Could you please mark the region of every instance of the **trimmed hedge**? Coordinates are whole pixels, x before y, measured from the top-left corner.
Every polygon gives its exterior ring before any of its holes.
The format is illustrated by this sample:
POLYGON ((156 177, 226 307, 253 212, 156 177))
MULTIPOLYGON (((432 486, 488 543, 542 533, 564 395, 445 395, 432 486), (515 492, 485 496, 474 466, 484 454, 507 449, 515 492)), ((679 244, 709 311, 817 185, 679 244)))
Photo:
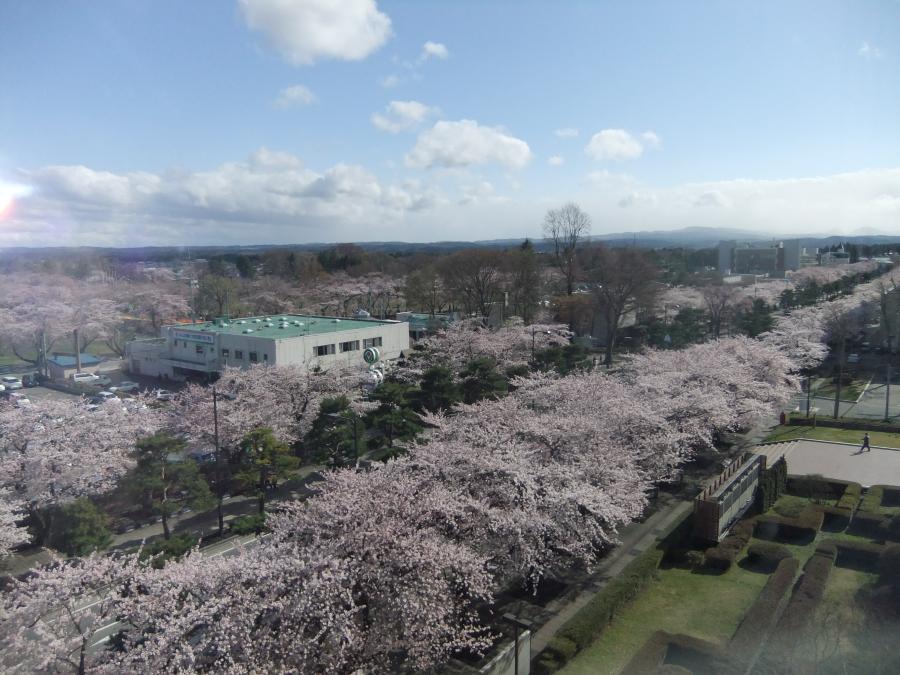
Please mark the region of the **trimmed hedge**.
POLYGON ((895 514, 894 516, 887 518, 879 526, 879 537, 883 538, 887 540, 896 542, 900 541, 900 514, 895 514))
POLYGON ((783 560, 794 557, 789 549, 780 544, 769 542, 754 542, 748 549, 748 558, 754 564, 764 568, 769 572, 773 572, 783 560))
POLYGON ((653 577, 662 559, 664 552, 656 547, 644 552, 634 560, 618 575, 609 581, 607 585, 599 592, 571 619, 558 632, 556 637, 565 638, 573 642, 579 651, 585 648, 595 641, 602 631, 611 621, 618 611, 634 599, 653 577))
POLYGON ((849 486, 856 486, 855 490, 861 490, 861 486, 857 483, 826 478, 814 475, 788 475, 786 482, 786 492, 793 495, 813 499, 826 499, 840 500, 849 486))
POLYGON ((822 598, 828 578, 835 561, 834 549, 820 546, 806 563, 803 574, 788 603, 776 627, 775 639, 785 648, 796 636, 797 632, 813 619, 814 612, 822 598))
POLYGON ((858 510, 861 513, 880 513, 881 506, 884 496, 884 486, 871 486, 863 497, 858 510))
POLYGON ((881 582, 889 585, 896 589, 900 588, 900 544, 892 544, 885 547, 880 556, 878 566, 878 570, 881 582))
POLYGON ((555 636, 548 643, 544 651, 553 657, 556 662, 564 664, 570 660, 578 651, 578 646, 571 640, 565 637, 555 636))
POLYGON ((778 618, 784 596, 792 585, 799 568, 799 561, 795 558, 791 557, 782 560, 778 565, 776 571, 771 575, 754 603, 744 616, 728 646, 729 652, 741 663, 749 662, 758 649, 778 618))
POLYGON ((819 550, 834 550, 836 554, 835 566, 857 569, 869 572, 876 572, 882 555, 887 547, 885 545, 866 542, 858 542, 843 540, 830 539, 820 543, 819 550))
POLYGON ((725 654, 721 647, 705 640, 682 634, 673 634, 658 630, 650 637, 622 670, 620 675, 645 675, 656 672, 663 667, 675 666, 691 672, 725 672, 729 670, 725 654))
MULTIPOLYGON (((900 433, 900 426, 890 423, 886 423, 873 420, 867 420, 847 418, 842 418, 838 420, 816 416, 815 426, 834 428, 841 428, 865 431, 881 431, 893 433, 900 433)), ((803 416, 792 416, 787 419, 787 425, 810 426, 810 419, 803 416)))
POLYGON ((859 501, 861 494, 861 485, 857 483, 848 483, 843 493, 835 506, 840 509, 847 509, 851 511, 854 509, 859 501))
POLYGON ((756 522, 755 537, 763 539, 775 539, 785 541, 813 540, 824 523, 825 513, 823 506, 809 504, 800 514, 797 518, 790 518, 774 515, 757 516, 756 522))
POLYGON ((857 512, 851 521, 849 530, 851 533, 871 538, 877 538, 884 535, 886 525, 891 517, 880 513, 862 512, 857 512))
POLYGON ((757 499, 756 508, 759 513, 763 513, 767 511, 772 507, 779 497, 786 490, 787 474, 787 464, 783 456, 774 463, 765 469, 760 476, 759 483, 759 489, 757 492, 757 499))
POLYGON ((735 524, 728 535, 721 540, 717 545, 706 550, 704 554, 705 563, 709 568, 726 572, 736 560, 753 535, 755 527, 754 519, 743 519, 735 524))

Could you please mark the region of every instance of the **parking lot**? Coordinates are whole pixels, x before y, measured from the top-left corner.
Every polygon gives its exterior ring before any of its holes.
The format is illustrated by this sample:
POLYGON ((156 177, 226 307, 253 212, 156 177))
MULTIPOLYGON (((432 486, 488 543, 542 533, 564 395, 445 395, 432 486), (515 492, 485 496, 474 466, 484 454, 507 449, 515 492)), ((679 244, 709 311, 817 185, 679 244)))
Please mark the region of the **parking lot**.
MULTIPOLYGON (((174 382, 168 382, 163 386, 160 382, 153 378, 134 376, 122 370, 124 363, 121 359, 106 361, 100 365, 98 374, 108 376, 112 383, 108 385, 91 387, 96 391, 113 387, 124 381, 132 381, 137 383, 142 391, 152 391, 162 388, 170 390, 176 390, 181 386, 174 382)), ((50 400, 63 400, 81 398, 81 394, 74 394, 49 388, 45 386, 35 386, 31 387, 24 387, 18 391, 23 394, 34 403, 50 400)), ((15 369, 10 373, 8 368, 3 374, 17 377, 21 380, 25 375, 34 373, 36 369, 32 368, 15 369)))

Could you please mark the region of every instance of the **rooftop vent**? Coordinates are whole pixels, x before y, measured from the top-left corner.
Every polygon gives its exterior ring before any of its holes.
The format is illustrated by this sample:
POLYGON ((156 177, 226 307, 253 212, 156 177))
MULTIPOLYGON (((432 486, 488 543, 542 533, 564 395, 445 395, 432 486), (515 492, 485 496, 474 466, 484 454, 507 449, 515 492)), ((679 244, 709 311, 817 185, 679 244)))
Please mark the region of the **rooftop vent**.
POLYGON ((255 318, 251 320, 253 321, 251 322, 255 323, 259 323, 262 321, 258 318, 255 318))
POLYGON ((254 332, 254 330, 250 328, 243 330, 243 332, 244 334, 248 334, 254 332))
POLYGON ((340 323, 340 319, 334 318, 336 319, 332 319, 332 323, 340 323))

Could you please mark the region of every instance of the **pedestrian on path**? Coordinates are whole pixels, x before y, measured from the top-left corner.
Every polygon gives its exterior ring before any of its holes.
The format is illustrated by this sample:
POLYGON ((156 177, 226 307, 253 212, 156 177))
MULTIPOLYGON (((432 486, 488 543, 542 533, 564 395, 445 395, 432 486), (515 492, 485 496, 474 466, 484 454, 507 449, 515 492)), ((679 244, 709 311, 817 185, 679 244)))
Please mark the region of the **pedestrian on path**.
POLYGON ((867 431, 864 435, 862 446, 859 452, 866 451, 871 451, 870 444, 870 437, 867 431))

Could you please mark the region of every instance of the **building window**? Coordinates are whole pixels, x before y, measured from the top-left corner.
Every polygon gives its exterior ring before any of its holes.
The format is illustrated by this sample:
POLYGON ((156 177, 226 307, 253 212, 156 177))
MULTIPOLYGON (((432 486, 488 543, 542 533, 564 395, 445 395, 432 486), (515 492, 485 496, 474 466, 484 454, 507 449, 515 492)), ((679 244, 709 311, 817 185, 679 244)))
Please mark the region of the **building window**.
POLYGON ((242 360, 243 360, 243 351, 241 350, 235 350, 235 359, 242 360))
POLYGON ((258 356, 257 352, 253 351, 252 351, 250 352, 249 353, 249 361, 252 363, 257 363, 258 361, 258 356))
POLYGON ((263 361, 266 362, 268 361, 268 355, 269 354, 265 353, 263 355, 263 361))
POLYGON ((315 347, 316 352, 316 356, 320 357, 335 354, 335 347, 334 343, 329 345, 322 345, 315 347))
POLYGON ((225 348, 221 349, 221 354, 223 358, 228 358, 229 356, 229 349, 225 348))
POLYGON ((382 337, 375 337, 373 338, 368 338, 363 340, 363 348, 378 347, 382 347, 382 337))
POLYGON ((197 354, 203 354, 204 352, 204 347, 201 345, 196 345, 195 350, 197 354))
POLYGON ((360 341, 357 340, 353 341, 349 341, 340 343, 340 353, 351 351, 355 351, 360 349, 359 342, 360 341))

